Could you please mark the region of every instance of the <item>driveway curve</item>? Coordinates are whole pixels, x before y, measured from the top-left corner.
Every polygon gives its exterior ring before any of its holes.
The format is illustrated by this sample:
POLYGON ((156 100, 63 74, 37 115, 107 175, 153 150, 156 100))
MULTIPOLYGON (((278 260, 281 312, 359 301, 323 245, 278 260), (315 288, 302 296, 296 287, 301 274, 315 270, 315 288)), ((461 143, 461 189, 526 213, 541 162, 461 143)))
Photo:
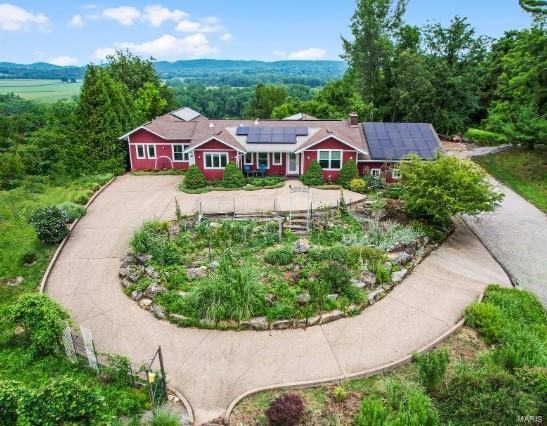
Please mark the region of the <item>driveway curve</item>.
MULTIPOLYGON (((232 402, 249 391, 298 383, 311 383, 352 377, 402 359, 446 334, 461 318, 465 307, 477 298, 488 284, 494 282, 509 285, 507 276, 474 235, 459 221, 452 237, 428 257, 398 286, 386 297, 357 316, 306 329, 263 332, 244 331, 240 332, 179 328, 167 322, 157 320, 124 295, 117 276, 121 257, 125 254, 131 233, 147 218, 170 219, 174 217, 174 197, 178 199, 181 208, 188 212, 195 208, 196 197, 181 193, 175 188, 179 178, 172 176, 124 176, 117 179, 96 198, 85 217, 78 223, 53 268, 47 282, 46 292, 68 309, 76 322, 91 329, 98 351, 125 354, 137 364, 151 357, 158 345, 162 346, 169 383, 187 397, 194 411, 196 424, 224 415, 232 402)), ((266 191, 259 194, 271 198, 266 191)))

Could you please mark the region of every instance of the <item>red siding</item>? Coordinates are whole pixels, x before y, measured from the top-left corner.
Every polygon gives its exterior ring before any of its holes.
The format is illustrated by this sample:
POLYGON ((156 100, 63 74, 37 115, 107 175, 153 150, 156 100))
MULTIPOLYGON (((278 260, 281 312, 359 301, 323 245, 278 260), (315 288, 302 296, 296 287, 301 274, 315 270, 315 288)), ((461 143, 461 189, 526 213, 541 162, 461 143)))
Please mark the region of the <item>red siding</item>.
MULTIPOLYGON (((273 165, 273 153, 268 153, 269 168, 265 170, 267 176, 286 176, 286 159, 287 153, 281 153, 281 165, 273 165)), ((258 168, 257 153, 252 153, 253 157, 253 163, 251 166, 251 170, 256 171, 258 168)), ((241 164, 243 165, 243 158, 242 156, 241 164)))
MULTIPOLYGON (((129 140, 129 145, 132 170, 137 169, 167 169, 174 168, 186 170, 190 164, 186 161, 181 162, 177 161, 173 161, 173 156, 172 145, 177 144, 189 145, 190 140, 166 140, 158 136, 143 129, 142 129, 130 135, 129 140), (152 159, 148 158, 148 153, 146 152, 145 158, 141 159, 137 159, 136 144, 154 144, 156 147, 156 159, 152 159)), ((147 150, 146 145, 145 150, 147 150)))
MULTIPOLYGON (((333 138, 330 138, 322 142, 311 147, 303 153, 303 170, 306 171, 312 161, 317 159, 317 150, 343 150, 342 158, 343 164, 351 158, 356 161, 357 157, 357 151, 351 147, 333 138)), ((323 172, 325 181, 329 182, 337 179, 339 172, 338 170, 324 170, 323 172)))
POLYGON ((397 179, 393 179, 392 174, 392 170, 398 163, 382 162, 358 162, 358 168, 361 175, 370 175, 370 169, 380 169, 383 176, 388 183, 392 183, 397 182, 397 179))
POLYGON ((228 153, 229 161, 236 162, 237 154, 236 150, 226 145, 219 141, 215 140, 212 140, 196 148, 194 151, 195 164, 201 169, 205 176, 209 180, 219 180, 223 178, 224 170, 222 169, 205 169, 204 164, 204 154, 207 152, 223 152, 228 153))

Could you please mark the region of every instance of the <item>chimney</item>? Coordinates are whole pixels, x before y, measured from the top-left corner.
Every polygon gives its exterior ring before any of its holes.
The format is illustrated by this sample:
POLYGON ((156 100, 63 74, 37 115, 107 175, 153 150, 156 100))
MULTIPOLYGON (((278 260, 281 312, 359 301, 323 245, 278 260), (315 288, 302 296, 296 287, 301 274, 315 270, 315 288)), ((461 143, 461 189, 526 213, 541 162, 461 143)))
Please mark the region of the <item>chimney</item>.
POLYGON ((348 118, 349 124, 351 127, 355 127, 358 126, 359 118, 357 113, 353 112, 350 112, 348 118))

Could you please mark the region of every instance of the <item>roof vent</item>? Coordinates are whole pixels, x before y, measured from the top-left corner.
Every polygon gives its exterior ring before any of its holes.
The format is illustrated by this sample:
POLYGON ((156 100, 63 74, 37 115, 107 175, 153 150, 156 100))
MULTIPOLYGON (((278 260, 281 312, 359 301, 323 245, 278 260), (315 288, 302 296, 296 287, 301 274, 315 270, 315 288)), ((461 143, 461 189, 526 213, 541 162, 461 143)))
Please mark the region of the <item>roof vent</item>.
POLYGON ((332 134, 335 133, 331 130, 333 129, 327 128, 325 129, 328 134, 332 134))
POLYGON ((214 123, 210 122, 209 125, 210 128, 214 127, 214 123))
POLYGON ((259 118, 256 118, 254 124, 254 125, 258 125, 259 123, 259 118))

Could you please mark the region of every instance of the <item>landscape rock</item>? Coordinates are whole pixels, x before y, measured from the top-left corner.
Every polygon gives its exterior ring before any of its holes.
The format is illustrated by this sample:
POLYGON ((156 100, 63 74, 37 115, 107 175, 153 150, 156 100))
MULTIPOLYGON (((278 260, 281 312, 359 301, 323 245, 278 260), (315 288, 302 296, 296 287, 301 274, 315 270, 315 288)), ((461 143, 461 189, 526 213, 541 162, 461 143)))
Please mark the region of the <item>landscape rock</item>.
POLYGON ((309 249, 309 244, 305 239, 301 239, 294 243, 293 248, 293 252, 297 254, 304 253, 308 251, 309 249))
POLYGON ((151 299, 147 298, 144 298, 140 300, 139 305, 142 308, 146 310, 149 310, 151 307, 153 302, 151 299))
POLYGON ((311 299, 310 295, 308 292, 304 292, 298 295, 297 295, 296 299, 298 303, 303 305, 304 304, 308 303, 311 299))
POLYGON ((206 276, 206 268, 202 267, 199 267, 195 268, 188 268, 187 271, 187 275, 188 279, 197 279, 202 278, 206 276))
POLYGON ((402 251, 398 252, 393 252, 388 254, 388 258, 394 263, 401 265, 405 264, 410 261, 412 260, 412 256, 408 253, 405 251, 402 251))
POLYGON ((13 287, 18 285, 22 283, 24 281, 24 277, 22 276, 17 276, 17 277, 10 279, 0 280, 0 283, 5 285, 13 287))
POLYGON ((203 327, 210 328, 214 327, 216 325, 215 321, 208 319, 201 319, 200 321, 199 319, 199 324, 203 327))
POLYGON ((340 319, 344 317, 344 313, 342 311, 338 310, 334 310, 334 311, 329 312, 322 315, 321 318, 320 323, 323 324, 331 322, 340 319))
POLYGON ((245 329, 258 330, 265 330, 269 329, 269 323, 266 317, 264 316, 260 316, 262 317, 257 317, 244 321, 243 320, 240 324, 241 328, 245 329))
POLYGON ((138 254, 137 256, 136 254, 136 259, 137 263, 144 266, 145 265, 151 260, 152 256, 148 254, 138 254))
MULTIPOLYGON (((132 265, 127 268, 127 270, 123 272, 128 280, 134 283, 137 282, 144 272, 144 267, 139 265, 132 265)), ((122 274, 122 270, 120 270, 120 275, 122 274)))
POLYGON ((268 304, 272 305, 276 298, 277 297, 273 294, 268 293, 266 296, 266 300, 268 304))
POLYGON ((135 301, 138 301, 143 297, 144 293, 143 292, 138 290, 135 290, 131 292, 131 299, 135 301))
POLYGON ((283 330, 288 329, 292 327, 293 321, 291 320, 279 320, 272 322, 271 327, 272 329, 277 330, 283 330))
POLYGON ((379 288, 369 293, 368 297, 368 301, 371 305, 373 304, 384 297, 386 293, 384 289, 383 288, 379 288))
POLYGON ((158 294, 162 293, 167 292, 166 288, 156 284, 151 284, 145 291, 145 296, 149 298, 154 299, 158 294))
POLYGON ((125 278, 123 279, 122 279, 121 283, 122 287, 127 288, 129 288, 133 283, 127 279, 125 278))
POLYGON ((406 275, 408 271, 407 269, 401 269, 401 270, 393 272, 391 276, 392 282, 396 284, 402 281, 406 275))
POLYGON ((371 272, 367 271, 363 271, 360 277, 361 281, 371 286, 376 284, 377 279, 375 274, 371 272))
POLYGON ((359 288, 357 289, 362 289, 367 286, 367 283, 356 279, 352 279, 351 281, 351 285, 354 287, 359 288))
POLYGON ((339 295, 336 293, 332 293, 334 294, 329 294, 325 297, 329 300, 334 301, 338 299, 339 295))
POLYGON ((131 255, 126 255, 126 256, 122 258, 121 264, 122 268, 126 268, 131 265, 133 265, 136 263, 136 259, 135 256, 131 255))
POLYGON ((396 252, 398 252, 404 250, 404 245, 402 243, 398 243, 388 251, 391 253, 396 252))
POLYGON ((316 316, 312 317, 311 317, 307 319, 307 326, 311 326, 319 324, 321 321, 321 315, 316 316))
POLYGON ((178 314, 174 313, 170 313, 172 314, 169 314, 169 319, 176 322, 181 322, 189 319, 189 318, 183 315, 178 314))
POLYGON ((156 318, 160 319, 164 319, 166 318, 166 314, 165 310, 162 306, 154 304, 154 305, 151 306, 150 310, 154 315, 156 318))
POLYGON ((409 254, 410 255, 412 255, 416 253, 418 246, 417 242, 415 241, 405 245, 405 252, 409 254))
POLYGON ((219 266, 219 262, 217 261, 212 261, 209 266, 212 271, 215 271, 219 266))
POLYGON ((122 278, 126 278, 129 272, 129 271, 127 267, 122 267, 119 271, 119 277, 122 278))
POLYGON ((149 266, 145 268, 145 272, 150 278, 155 279, 159 278, 159 274, 158 273, 152 266, 149 266))

